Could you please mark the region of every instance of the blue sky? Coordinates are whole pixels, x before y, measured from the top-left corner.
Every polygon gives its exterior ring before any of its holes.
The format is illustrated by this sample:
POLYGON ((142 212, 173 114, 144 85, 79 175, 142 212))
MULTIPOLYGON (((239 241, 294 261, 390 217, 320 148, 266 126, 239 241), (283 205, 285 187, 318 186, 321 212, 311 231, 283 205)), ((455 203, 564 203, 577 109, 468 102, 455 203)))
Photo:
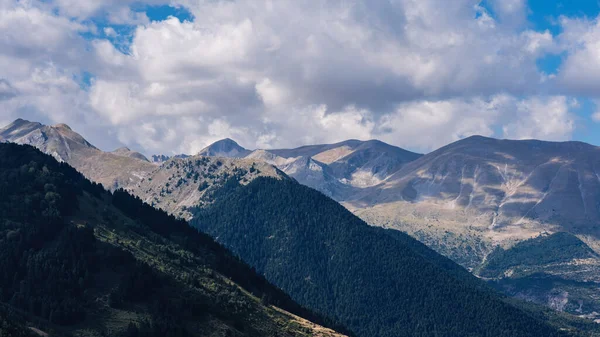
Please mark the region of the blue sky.
MULTIPOLYGON (((545 0, 529 0, 528 3, 529 8, 528 21, 533 28, 539 31, 548 30, 555 36, 562 32, 561 26, 557 23, 561 16, 585 18, 595 19, 600 12, 600 2, 596 0, 549 1, 545 0)), ((596 106, 586 97, 576 97, 582 107, 575 110, 580 118, 579 122, 581 125, 578 133, 573 139, 600 145, 600 128, 596 125, 589 123, 589 118, 596 110, 596 106)), ((561 53, 540 58, 538 65, 541 70, 549 74, 556 73, 560 66, 565 55, 561 53)))
POLYGON ((178 18, 181 21, 193 21, 194 18, 192 13, 190 13, 184 6, 175 7, 168 5, 161 5, 157 6, 143 6, 139 9, 145 12, 148 17, 151 21, 161 21, 166 19, 171 16, 178 18))
POLYGON ((560 16, 577 17, 581 17, 596 18, 600 10, 600 6, 598 0, 571 0, 567 1, 563 0, 558 1, 536 0, 529 0, 528 3, 529 8, 528 19, 536 30, 550 30, 553 34, 557 34, 561 31, 560 26, 556 24, 560 16))
POLYGON ((220 138, 230 137, 249 148, 286 147, 339 141, 350 138, 377 139, 423 153, 472 134, 514 139, 535 138, 554 141, 579 140, 600 145, 600 113, 596 103, 600 97, 600 27, 597 20, 600 10, 598 1, 487 0, 480 2, 473 0, 372 1, 358 0, 316 2, 312 1, 222 0, 206 1, 118 0, 40 0, 22 1, 0 0, 0 66, 0 123, 20 116, 46 123, 66 122, 104 150, 124 145, 146 153, 192 153, 220 138))
MULTIPOLYGON (((118 49, 124 53, 128 53, 133 37, 137 25, 124 23, 122 24, 114 24, 107 18, 105 13, 100 13, 88 20, 98 28, 98 32, 85 32, 80 34, 87 40, 92 40, 99 37, 109 39, 118 49), (108 34, 104 28, 109 28, 113 29, 116 35, 108 34)), ((194 21, 193 15, 183 6, 159 5, 150 5, 142 3, 135 3, 129 7, 135 13, 140 13, 145 15, 150 22, 164 21, 170 17, 174 17, 182 22, 187 21, 194 21)))

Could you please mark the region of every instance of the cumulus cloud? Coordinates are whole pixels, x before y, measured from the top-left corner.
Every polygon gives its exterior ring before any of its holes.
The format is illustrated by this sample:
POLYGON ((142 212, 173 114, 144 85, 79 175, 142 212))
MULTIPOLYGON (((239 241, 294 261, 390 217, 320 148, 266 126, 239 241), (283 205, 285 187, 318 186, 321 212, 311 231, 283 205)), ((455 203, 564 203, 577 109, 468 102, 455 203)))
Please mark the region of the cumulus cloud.
POLYGON ((471 135, 476 134, 487 136, 493 136, 492 126, 497 120, 500 112, 499 106, 503 106, 508 98, 501 96, 487 100, 479 98, 471 99, 454 99, 442 101, 421 101, 406 103, 399 106, 396 111, 383 117, 379 128, 380 138, 390 142, 397 142, 401 138, 402 145, 409 148, 417 148, 425 150, 430 150, 471 135))
POLYGON ((67 19, 53 15, 35 7, 18 6, 12 9, 0 10, 0 31, 3 37, 0 41, 0 61, 4 72, 23 72, 23 68, 42 62, 80 65, 78 58, 85 50, 83 40, 76 34, 86 28, 67 19), (11 65, 5 64, 8 60, 15 62, 11 65))
POLYGON ((418 122, 408 112, 398 118, 398 112, 409 108, 434 109, 440 125, 448 111, 452 111, 452 123, 461 124, 446 139, 453 139, 474 132, 490 134, 491 126, 483 123, 486 115, 474 112, 499 92, 518 95, 535 91, 542 77, 535 65, 537 57, 555 44, 550 33, 515 29, 514 22, 503 24, 524 8, 516 2, 501 7, 503 22, 497 22, 482 8, 470 1, 463 0, 442 4, 440 0, 387 2, 355 1, 316 3, 310 1, 197 1, 185 3, 197 19, 193 22, 181 22, 174 18, 137 27, 128 55, 122 54, 109 43, 100 41, 95 44, 97 56, 104 64, 105 75, 99 77, 90 90, 90 102, 93 108, 116 128, 123 127, 129 129, 143 120, 145 127, 166 119, 187 118, 199 125, 193 140, 184 140, 190 151, 218 136, 207 127, 218 120, 230 130, 241 130, 239 138, 246 138, 249 146, 293 146, 304 142, 340 140, 344 137, 365 138, 384 136, 395 144, 404 143, 429 148, 440 143, 420 134, 421 141, 407 142, 410 132, 386 133, 377 130, 392 130, 393 121, 418 122), (472 114, 466 115, 452 109, 457 101, 472 114))
POLYGON ((514 28, 523 26, 526 22, 527 8, 526 0, 491 0, 490 2, 493 9, 497 15, 498 19, 502 21, 503 24, 508 25, 514 28))
MULTIPOLYGON (((89 103, 89 96, 80 82, 83 72, 100 68, 95 55, 88 47, 88 42, 80 35, 88 31, 88 27, 66 17, 58 15, 48 8, 48 4, 34 1, 12 1, 0 3, 0 32, 3 37, 0 41, 0 108, 1 122, 5 124, 19 117, 52 124, 66 121, 92 139, 106 139, 106 129, 98 128, 98 116, 89 103)), ((100 142, 112 147, 118 142, 100 142)))
POLYGON ((116 37, 117 35, 117 34, 114 28, 110 27, 105 27, 103 31, 104 31, 104 34, 108 37, 116 37))
POLYGON ((533 138, 549 140, 569 140, 575 127, 575 117, 572 109, 573 105, 565 96, 532 97, 524 99, 519 99, 513 96, 500 94, 487 98, 455 99, 440 101, 420 101, 403 104, 394 112, 383 117, 379 127, 375 134, 380 138, 392 142, 400 140, 403 146, 430 150, 472 135, 497 136, 513 139, 526 139, 533 138), (503 133, 498 135, 494 130, 498 126, 502 126, 503 133))
POLYGON ((510 123, 503 128, 504 136, 508 138, 521 139, 540 139, 560 141, 569 140, 575 127, 575 119, 573 113, 570 112, 570 105, 567 98, 563 96, 558 97, 532 98, 521 101, 516 104, 516 111, 518 115, 514 122, 510 123))
POLYGON ((597 88, 600 83, 600 22, 597 18, 593 19, 577 18, 572 19, 568 18, 562 18, 560 23, 563 28, 563 32, 559 37, 561 45, 567 54, 558 75, 558 80, 561 85, 561 89, 573 93, 583 94, 598 97, 600 93, 597 88))
MULTIPOLYGON (((131 5, 140 3, 140 1, 134 0, 104 0, 100 1, 96 0, 51 0, 49 1, 43 1, 40 5, 53 11, 58 12, 61 16, 78 20, 84 20, 96 16, 107 16, 110 22, 120 24, 138 24, 148 22, 147 18, 143 12, 132 11, 130 7, 131 5)), ((169 0, 146 0, 142 2, 149 5, 168 4, 169 0)))
POLYGON ((2 100, 6 100, 12 98, 16 96, 18 92, 17 91, 7 80, 3 79, 0 78, 0 101, 2 100))
MULTIPOLYGON (((569 139, 575 129, 572 108, 561 87, 588 77, 587 83, 595 81, 594 70, 589 75, 576 63, 595 56, 596 21, 563 19, 564 33, 558 38, 547 31, 536 31, 526 28, 527 8, 525 0, 490 1, 490 12, 474 0, 413 0, 381 1, 359 0, 332 1, 180 0, 171 4, 184 6, 196 17, 193 22, 181 22, 175 18, 151 22, 145 14, 130 7, 135 1, 56 0, 27 5, 0 6, 0 30, 6 38, 0 41, 0 75, 20 94, 0 101, 0 107, 12 115, 26 114, 44 120, 69 122, 102 148, 117 146, 109 138, 147 153, 194 153, 215 140, 230 136, 249 148, 293 146, 355 138, 377 138, 422 152, 473 134, 518 138, 569 139), (93 18, 100 16, 109 23, 132 26, 133 34, 125 50, 114 44, 121 39, 112 27, 102 28, 103 35, 85 39, 81 34, 94 29, 93 18), (568 51, 569 55, 555 80, 539 72, 536 63, 544 54, 568 51), (83 70, 94 75, 85 88, 76 80, 83 70)), ((147 4, 160 4, 166 1, 151 0, 147 4)), ((0 98, 5 90, 0 81, 0 98)))

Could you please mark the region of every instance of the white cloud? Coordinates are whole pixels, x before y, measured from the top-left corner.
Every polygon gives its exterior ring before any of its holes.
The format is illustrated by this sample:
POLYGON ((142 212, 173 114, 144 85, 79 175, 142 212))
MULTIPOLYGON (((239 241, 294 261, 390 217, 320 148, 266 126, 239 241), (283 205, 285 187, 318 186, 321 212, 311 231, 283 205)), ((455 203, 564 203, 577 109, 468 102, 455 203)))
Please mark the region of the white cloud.
POLYGON ((538 97, 527 99, 517 103, 516 110, 518 114, 517 119, 503 128, 504 136, 508 138, 523 139, 540 139, 560 141, 569 140, 575 128, 575 119, 573 114, 569 109, 570 106, 567 98, 563 96, 539 98, 538 97))
MULTIPOLYGON (((359 138, 386 137, 389 141, 427 148, 440 144, 439 139, 452 139, 472 133, 492 134, 485 112, 478 112, 486 99, 469 97, 487 97, 502 92, 518 94, 535 93, 541 79, 535 64, 537 57, 554 46, 554 40, 548 32, 516 31, 512 23, 497 22, 481 8, 466 0, 447 2, 438 0, 385 2, 353 1, 316 4, 311 1, 203 1, 186 3, 196 18, 195 22, 181 22, 175 18, 138 26, 131 44, 131 55, 124 55, 106 41, 94 42, 97 59, 105 65, 90 91, 90 105, 116 128, 133 128, 134 124, 155 125, 166 118, 189 118, 204 123, 195 131, 209 136, 184 140, 189 144, 200 144, 216 137, 232 135, 227 130, 241 130, 238 135, 250 146, 292 146, 307 142, 338 140, 348 137, 359 138), (378 134, 378 130, 390 129, 390 121, 399 119, 416 124, 419 118, 410 114, 430 109, 432 116, 431 127, 437 127, 443 137, 428 137, 419 126, 405 132, 378 134), (444 117, 451 113, 451 123, 463 120, 444 134, 444 117), (228 126, 213 133, 206 127, 219 121, 228 126), (394 115, 399 109, 405 111, 403 115, 394 115), (405 141, 417 137, 418 141, 405 141)), ((516 15, 522 8, 515 3, 503 9, 505 17, 516 15)), ((166 145, 147 151, 164 151, 170 149, 166 145)), ((166 123, 175 128, 179 123, 166 123)))
MULTIPOLYGON (((149 22, 145 13, 131 11, 130 5, 140 3, 140 1, 134 0, 104 0, 100 1, 96 0, 54 0, 43 3, 43 7, 49 8, 49 10, 54 10, 68 18, 74 18, 82 21, 91 17, 105 15, 107 16, 110 22, 117 24, 141 24, 149 22)), ((169 4, 170 0, 146 0, 142 2, 150 5, 169 4)))
POLYGON ((576 93, 589 95, 597 97, 600 96, 598 89, 600 82, 600 22, 597 18, 592 20, 584 19, 576 19, 562 18, 561 25, 564 31, 559 38, 563 49, 567 52, 567 56, 561 67, 558 77, 561 89, 569 93, 576 93))
POLYGON ((0 101, 10 99, 14 97, 18 94, 18 92, 8 81, 4 79, 0 79, 0 101))
POLYGON ((257 94, 259 95, 263 102, 266 107, 275 107, 280 105, 284 103, 290 99, 290 95, 287 89, 272 82, 268 77, 259 82, 255 85, 257 94))
POLYGON ((474 134, 489 136, 493 135, 492 127, 498 120, 501 108, 509 98, 503 96, 499 96, 486 100, 481 98, 469 99, 454 99, 443 101, 420 101, 402 104, 392 113, 383 117, 379 126, 380 138, 409 148, 416 148, 426 151, 431 150, 446 144, 474 134))
POLYGON ((591 117, 592 121, 597 122, 595 123, 600 123, 600 100, 596 99, 592 101, 595 107, 595 109, 592 113, 591 117))
MULTIPOLYGON (((394 144, 425 151, 472 134, 553 139, 569 139, 575 129, 569 101, 555 84, 580 81, 587 74, 589 84, 597 80, 593 65, 588 75, 576 62, 595 57, 595 27, 586 21, 564 21, 565 32, 558 40, 549 32, 526 29, 526 2, 521 0, 493 1, 494 17, 474 0, 414 0, 380 1, 358 0, 316 2, 307 0, 291 1, 241 0, 229 1, 189 0, 174 1, 185 5, 195 17, 194 22, 181 22, 175 18, 151 23, 146 15, 131 9, 132 1, 57 0, 35 5, 0 7, 0 74, 16 93, 0 101, 0 108, 14 116, 23 114, 52 121, 58 120, 73 124, 101 147, 115 147, 105 136, 112 132, 120 142, 148 153, 193 153, 218 138, 231 137, 248 147, 274 147, 338 141, 348 138, 379 138, 394 144), (94 29, 92 17, 101 17, 111 24, 136 25, 128 53, 121 52, 107 39, 84 40, 79 33, 94 29), (536 62, 542 55, 570 50, 569 61, 556 79, 538 72, 536 62), (95 75, 87 91, 76 80, 83 70, 95 75)), ((115 41, 123 38, 113 28, 105 27, 103 35, 115 41)), ((0 97, 7 92, 0 81, 0 97)), ((152 0, 151 4, 166 3, 152 0)))
POLYGON ((524 25, 526 21, 527 7, 526 0, 491 0, 491 5, 498 17, 504 25, 509 25, 516 28, 524 25))
POLYGON ((383 117, 375 133, 377 137, 406 147, 422 149, 428 151, 460 139, 473 135, 495 136, 494 130, 496 126, 502 127, 503 134, 497 136, 515 139, 535 138, 549 140, 570 140, 575 127, 575 118, 573 112, 568 109, 573 107, 568 99, 562 96, 542 97, 533 97, 525 99, 519 99, 513 96, 503 95, 497 95, 488 98, 456 99, 441 101, 425 101, 413 102, 400 105, 396 111, 383 117))
POLYGON ((115 37, 117 36, 117 32, 111 27, 105 27, 104 30, 104 34, 109 37, 115 37))
MULTIPOLYGON (((87 27, 68 18, 57 15, 40 3, 32 1, 0 3, 0 71, 0 112, 3 122, 20 117, 52 124, 60 122, 67 122, 88 136, 92 141, 106 139, 105 134, 106 130, 101 127, 103 123, 98 121, 98 116, 90 106, 88 93, 82 87, 80 81, 83 72, 98 68, 94 54, 88 50, 88 44, 80 34, 87 31, 87 27)), ((102 145, 116 145, 114 141, 98 141, 102 145)))
POLYGON ((108 19, 110 23, 120 25, 140 25, 149 23, 149 19, 145 12, 137 12, 132 10, 128 7, 121 7, 116 9, 115 9, 108 12, 108 19))
MULTIPOLYGON (((81 64, 78 59, 85 51, 83 39, 76 34, 86 28, 65 18, 56 16, 33 7, 18 6, 11 9, 0 9, 0 30, 2 37, 0 44, 1 55, 6 58, 12 58, 29 63, 34 62, 48 62, 64 64, 72 63, 74 67, 81 64)), ((7 65, 3 70, 9 72, 14 69, 7 65)))

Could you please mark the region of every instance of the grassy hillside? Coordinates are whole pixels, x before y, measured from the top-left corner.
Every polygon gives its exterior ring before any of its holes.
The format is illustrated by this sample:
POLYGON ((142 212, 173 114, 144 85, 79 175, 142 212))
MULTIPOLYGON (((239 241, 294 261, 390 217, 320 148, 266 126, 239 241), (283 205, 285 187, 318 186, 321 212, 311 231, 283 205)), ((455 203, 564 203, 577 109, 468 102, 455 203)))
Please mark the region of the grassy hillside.
POLYGON ((11 329, 10 336, 26 335, 30 330, 22 327, 34 327, 51 335, 104 336, 336 336, 335 332, 308 321, 301 316, 327 325, 327 321, 300 306, 209 237, 198 232, 187 224, 151 207, 121 190, 111 194, 89 181, 69 166, 61 163, 31 147, 0 143, 0 263, 0 302, 24 323, 12 326, 0 318, 0 334, 11 329))
POLYGON ((558 336, 562 334, 526 312, 506 303, 495 293, 461 270, 454 264, 406 236, 396 238, 366 224, 337 203, 318 192, 292 181, 259 178, 244 186, 230 187, 227 195, 210 206, 197 210, 193 224, 211 234, 302 304, 339 320, 361 336, 558 336))

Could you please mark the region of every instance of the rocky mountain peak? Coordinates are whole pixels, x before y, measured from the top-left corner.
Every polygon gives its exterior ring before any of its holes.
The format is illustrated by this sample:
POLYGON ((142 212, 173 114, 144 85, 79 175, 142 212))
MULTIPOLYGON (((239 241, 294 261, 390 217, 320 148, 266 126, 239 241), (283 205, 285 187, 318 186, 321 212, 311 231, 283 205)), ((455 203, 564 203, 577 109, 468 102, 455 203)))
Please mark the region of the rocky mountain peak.
POLYGON ((66 129, 64 130, 72 131, 71 127, 68 125, 64 123, 60 123, 53 126, 58 129, 66 129))
POLYGON ((66 124, 59 124, 50 126, 35 122, 31 122, 23 119, 18 119, 0 130, 0 141, 31 145, 52 156, 58 160, 69 164, 82 172, 87 177, 102 184, 107 188, 114 189, 136 182, 156 168, 141 154, 122 147, 114 152, 104 152, 94 146, 78 133, 74 131, 66 124))
POLYGON ((18 138, 32 131, 43 127, 42 123, 32 122, 19 118, 3 128, 0 129, 0 140, 10 141, 14 138, 18 138))
POLYGON ((134 151, 133 151, 129 148, 125 146, 121 147, 111 153, 121 156, 134 158, 145 161, 149 162, 149 160, 142 154, 138 152, 134 151))
POLYGON ((248 150, 239 145, 238 143, 233 140, 229 138, 225 138, 214 143, 201 150, 198 154, 202 156, 213 156, 217 157, 238 158, 242 158, 246 156, 252 152, 248 150))

